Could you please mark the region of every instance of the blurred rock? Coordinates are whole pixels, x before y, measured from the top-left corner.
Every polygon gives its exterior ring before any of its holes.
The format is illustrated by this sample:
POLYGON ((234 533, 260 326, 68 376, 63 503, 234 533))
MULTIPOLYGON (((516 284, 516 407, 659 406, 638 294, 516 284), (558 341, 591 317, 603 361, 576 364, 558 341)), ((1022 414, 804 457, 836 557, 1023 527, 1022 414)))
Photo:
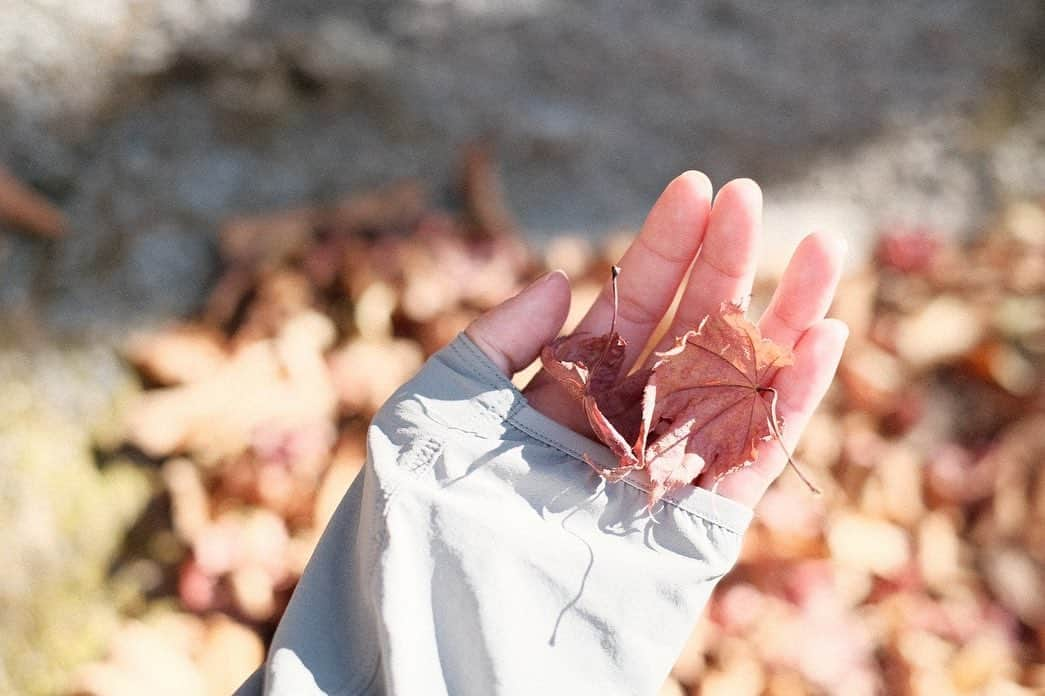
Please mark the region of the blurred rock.
POLYGON ((505 161, 504 189, 533 240, 636 225, 663 184, 685 168, 700 167, 718 184, 741 174, 760 178, 767 190, 765 265, 779 267, 801 235, 816 227, 843 231, 863 258, 878 227, 927 225, 949 232, 974 230, 1007 195, 1041 195, 1045 174, 1036 154, 1045 136, 1045 84, 1033 45, 1042 10, 1036 0, 1012 0, 1003 7, 968 0, 900 5, 881 11, 853 1, 823 7, 765 2, 662 4, 643 12, 604 0, 571 5, 541 0, 518 3, 439 2, 270 4, 241 0, 113 0, 43 6, 30 0, 11 0, 0 9, 0 114, 7 127, 0 136, 0 156, 20 178, 54 192, 76 229, 100 251, 97 259, 64 246, 31 254, 60 261, 35 270, 44 285, 55 286, 49 318, 66 329, 94 330, 101 303, 109 327, 195 306, 204 292, 192 260, 205 258, 195 237, 177 242, 193 250, 150 280, 139 266, 170 247, 169 229, 190 225, 213 226, 229 210, 264 210, 412 174, 448 189, 447 163, 465 142, 487 134, 505 161), (84 302, 86 281, 99 275, 128 281, 117 293, 96 288, 84 302))
POLYGON ((161 224, 137 232, 130 241, 126 255, 126 287, 135 304, 154 316, 181 316, 197 308, 201 297, 211 282, 217 267, 217 259, 210 242, 205 236, 192 234, 174 224, 161 224))
POLYGON ((296 67, 317 84, 328 86, 352 86, 366 79, 373 80, 392 68, 395 54, 393 45, 387 38, 374 33, 361 24, 339 15, 333 14, 311 22, 305 31, 288 33, 283 40, 284 49, 288 52, 296 67))

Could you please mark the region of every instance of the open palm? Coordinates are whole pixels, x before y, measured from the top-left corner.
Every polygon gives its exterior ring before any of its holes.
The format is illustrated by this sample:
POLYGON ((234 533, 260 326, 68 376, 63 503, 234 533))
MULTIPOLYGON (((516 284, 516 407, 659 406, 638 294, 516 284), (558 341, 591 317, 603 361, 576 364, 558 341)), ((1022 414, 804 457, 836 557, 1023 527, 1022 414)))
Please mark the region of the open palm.
MULTIPOLYGON (((681 284, 686 283, 682 299, 658 350, 671 346, 675 336, 696 325, 725 301, 741 301, 751 293, 761 227, 762 196, 758 185, 748 179, 730 181, 712 198, 712 185, 705 175, 693 171, 684 173, 669 184, 651 210, 638 236, 620 261, 618 331, 628 343, 626 365, 632 365, 669 309, 681 284)), ((795 365, 779 370, 770 384, 779 391, 778 412, 784 421, 783 444, 792 450, 834 376, 848 332, 843 322, 825 317, 840 276, 845 247, 843 239, 818 233, 805 238, 796 250, 758 326, 765 337, 794 350, 795 365)), ((571 302, 567 277, 555 271, 475 321, 466 331, 476 344, 509 375, 529 364, 562 327, 571 302)), ((786 465, 786 455, 775 442, 762 442, 755 464, 725 476, 717 483, 717 493, 753 507, 786 465)), ((584 412, 559 383, 541 371, 523 391, 533 407, 582 434, 591 434, 584 412)), ((607 332, 613 309, 609 282, 576 329, 599 334, 607 332)))

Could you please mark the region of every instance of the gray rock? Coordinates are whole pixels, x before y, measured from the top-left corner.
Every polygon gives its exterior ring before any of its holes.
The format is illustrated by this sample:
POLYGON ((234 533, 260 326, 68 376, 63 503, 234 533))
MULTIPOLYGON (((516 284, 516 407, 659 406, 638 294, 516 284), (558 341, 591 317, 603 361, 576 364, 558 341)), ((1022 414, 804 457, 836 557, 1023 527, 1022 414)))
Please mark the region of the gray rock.
POLYGON ((182 316, 194 309, 206 290, 217 269, 216 253, 205 237, 187 232, 167 222, 137 233, 132 241, 126 257, 126 300, 130 306, 162 316, 167 315, 182 316))

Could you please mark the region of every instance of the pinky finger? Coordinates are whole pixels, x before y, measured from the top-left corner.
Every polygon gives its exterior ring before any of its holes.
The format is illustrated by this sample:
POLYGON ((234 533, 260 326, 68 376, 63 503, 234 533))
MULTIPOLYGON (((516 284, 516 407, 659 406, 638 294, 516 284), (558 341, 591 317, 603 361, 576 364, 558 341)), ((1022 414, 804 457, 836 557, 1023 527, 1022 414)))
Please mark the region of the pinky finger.
POLYGON ((829 388, 840 360, 848 334, 848 327, 838 319, 829 318, 820 320, 804 331, 794 349, 795 364, 777 372, 772 385, 778 392, 777 411, 784 423, 781 444, 772 439, 761 443, 754 464, 722 477, 716 484, 702 476, 701 485, 714 488, 718 494, 751 507, 755 506, 771 483, 781 474, 787 463, 787 457, 780 444, 789 452, 793 451, 811 416, 829 388))

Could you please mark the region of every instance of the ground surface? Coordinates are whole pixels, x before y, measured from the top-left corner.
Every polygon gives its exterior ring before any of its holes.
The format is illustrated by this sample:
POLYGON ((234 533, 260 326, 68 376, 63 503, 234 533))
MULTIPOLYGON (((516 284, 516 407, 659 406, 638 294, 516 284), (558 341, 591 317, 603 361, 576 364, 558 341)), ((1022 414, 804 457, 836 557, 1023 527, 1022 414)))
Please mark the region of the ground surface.
POLYGON ((196 311, 217 273, 216 235, 222 221, 234 213, 283 208, 413 176, 430 185, 436 197, 449 197, 463 145, 485 136, 496 149, 510 200, 530 239, 538 243, 565 232, 593 237, 636 224, 666 181, 685 168, 701 168, 718 184, 741 174, 757 178, 767 190, 767 266, 778 268, 799 236, 816 227, 837 230, 860 251, 883 225, 925 225, 956 237, 973 232, 1009 198, 1045 195, 1045 6, 1036 0, 928 0, 899 4, 762 0, 620 3, 603 0, 422 0, 379 2, 208 0, 6 0, 0 3, 0 163, 58 203, 71 222, 71 234, 56 243, 25 237, 0 227, 0 466, 2 489, 0 544, 16 562, 14 571, 0 572, 0 636, 38 636, 39 650, 27 656, 23 642, 0 643, 0 693, 31 682, 35 693, 50 693, 66 669, 98 651, 116 615, 104 584, 113 547, 148 493, 141 470, 97 470, 94 447, 133 378, 112 349, 127 331, 196 311))
POLYGON ((539 240, 564 231, 593 235, 636 223, 666 180, 686 167, 704 168, 718 184, 740 174, 758 178, 768 189, 771 261, 811 227, 837 228, 861 248, 877 226, 898 222, 935 224, 954 234, 974 228, 1000 197, 1045 191, 1045 107, 1042 73, 1045 9, 1033 0, 999 3, 926 1, 882 8, 861 2, 660 2, 629 6, 605 0, 569 3, 552 0, 418 0, 403 3, 255 2, 248 0, 108 0, 86 4, 13 0, 0 10, 0 160, 59 201, 74 223, 75 235, 58 246, 2 238, 0 308, 39 311, 56 327, 102 329, 189 310, 199 300, 214 270, 213 234, 228 212, 271 208, 417 174, 441 192, 453 173, 462 144, 485 134, 496 145, 514 206, 532 237, 539 240))

